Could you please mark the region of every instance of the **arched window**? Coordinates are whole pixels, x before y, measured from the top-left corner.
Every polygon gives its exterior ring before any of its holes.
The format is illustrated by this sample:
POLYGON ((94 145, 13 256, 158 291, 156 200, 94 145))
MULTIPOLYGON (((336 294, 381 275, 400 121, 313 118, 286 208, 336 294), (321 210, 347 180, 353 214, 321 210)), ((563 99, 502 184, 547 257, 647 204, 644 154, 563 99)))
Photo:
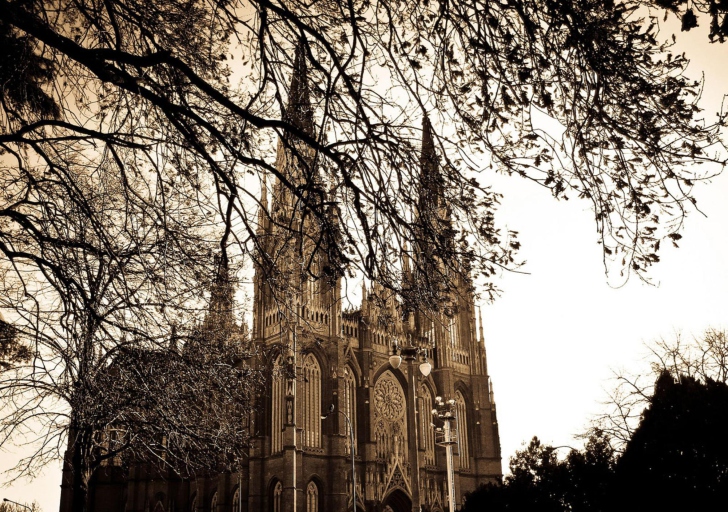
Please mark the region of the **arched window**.
POLYGON ((158 501, 155 507, 154 508, 154 512, 164 512, 164 506, 163 506, 161 501, 158 501))
MULTIPOLYGON (((344 406, 344 411, 350 420, 354 435, 354 445, 356 446, 356 382, 352 371, 347 365, 344 369, 344 391, 345 395, 344 406)), ((350 439, 347 432, 346 443, 347 449, 347 453, 351 454, 350 439)))
POLYGON ((308 485, 306 493, 306 512, 319 512, 319 493, 318 488, 315 482, 311 481, 308 485))
POLYGON ((459 334, 459 330, 457 322, 455 316, 449 320, 448 330, 450 335, 451 345, 454 348, 458 348, 460 345, 459 334))
POLYGON ((282 452, 283 440, 284 410, 285 404, 285 380, 283 372, 283 361, 281 355, 274 361, 272 381, 271 416, 271 454, 282 452))
POLYGON ((279 481, 277 481, 273 489, 272 496, 272 512, 281 512, 282 508, 281 505, 283 490, 282 483, 279 481))
POLYGON ((307 354, 303 363, 302 405, 303 409, 303 429, 304 446, 317 448, 321 447, 321 371, 317 360, 313 354, 307 354))
POLYGON ((468 443, 468 428, 466 408, 466 404, 463 396, 460 391, 456 391, 455 397, 456 403, 457 433, 457 437, 460 459, 460 468, 470 468, 469 448, 468 443))
POLYGON ((406 462, 408 457, 407 440, 406 400, 404 392, 398 380, 391 371, 387 370, 379 377, 374 387, 374 407, 372 407, 372 428, 374 432, 374 440, 376 444, 376 458, 387 461, 394 455, 399 458, 402 462, 406 462))
POLYGON ((420 421, 422 430, 421 433, 421 438, 423 441, 425 451, 424 458, 425 465, 435 465, 435 450, 434 429, 431 423, 431 412, 433 409, 433 401, 432 396, 427 386, 423 385, 420 388, 421 404, 420 421))
POLYGON ((217 491, 216 494, 215 492, 211 501, 211 505, 210 510, 212 512, 217 512, 218 498, 218 496, 217 491))
POLYGON ((190 507, 190 511, 193 512, 198 512, 198 501, 196 493, 195 496, 194 496, 190 507))
POLYGON ((241 495, 239 487, 235 492, 233 496, 232 507, 232 511, 235 512, 242 512, 241 499, 241 495))

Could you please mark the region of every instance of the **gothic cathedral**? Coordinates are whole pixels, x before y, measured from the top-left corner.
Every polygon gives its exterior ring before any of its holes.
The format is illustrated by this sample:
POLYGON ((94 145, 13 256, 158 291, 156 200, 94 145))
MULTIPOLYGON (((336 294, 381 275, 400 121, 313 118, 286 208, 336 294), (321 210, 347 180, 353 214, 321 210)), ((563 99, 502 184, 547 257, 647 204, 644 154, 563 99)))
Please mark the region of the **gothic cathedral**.
MULTIPOLYGON (((294 184, 320 185, 314 159, 294 136, 284 136, 278 143, 276 167, 280 177, 263 186, 259 219, 260 246, 255 275, 252 337, 259 355, 257 364, 266 365, 268 382, 250 424, 253 436, 248 460, 239 474, 221 474, 184 481, 143 476, 133 469, 121 482, 97 478, 91 492, 91 511, 147 512, 340 512, 353 509, 352 496, 356 494, 356 508, 363 512, 448 511, 449 502, 446 451, 437 441, 431 413, 439 396, 449 404, 455 416, 453 471, 455 508, 461 506, 464 495, 482 483, 500 481, 502 469, 496 410, 488 374, 482 322, 476 315, 472 292, 462 283, 454 314, 398 313, 397 301, 378 283, 363 286, 360 308, 343 310, 341 277, 326 275, 327 255, 311 248, 326 236, 316 232, 320 223, 305 215, 290 187, 282 186, 280 176, 294 184), (397 369, 389 360, 396 339, 401 346, 420 345, 429 350, 407 358, 397 369), (423 362, 431 363, 426 372, 419 369, 423 362), (301 272, 301 265, 308 265, 312 272, 301 272), (321 274, 319 280, 301 276, 321 274)), ((305 133, 315 133, 304 52, 298 51, 291 81, 286 120, 305 133)), ((431 180, 438 167, 428 121, 424 122, 422 149, 422 180, 431 180)), ((410 274, 410 261, 402 261, 403 275, 410 274)))

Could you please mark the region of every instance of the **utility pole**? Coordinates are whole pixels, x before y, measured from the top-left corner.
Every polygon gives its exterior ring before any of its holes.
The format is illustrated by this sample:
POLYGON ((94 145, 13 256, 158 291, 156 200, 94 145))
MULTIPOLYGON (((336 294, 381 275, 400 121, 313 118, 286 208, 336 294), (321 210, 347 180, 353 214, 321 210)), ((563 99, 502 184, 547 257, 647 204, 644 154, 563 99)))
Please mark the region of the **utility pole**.
POLYGON ((446 448, 446 460, 448 491, 449 512, 455 512, 454 466, 453 463, 453 445, 457 443, 457 436, 455 406, 455 400, 451 399, 445 402, 438 395, 436 398, 436 407, 432 412, 437 444, 446 448))
POLYGON ((390 365, 395 369, 399 368, 403 359, 407 362, 408 379, 407 406, 407 427, 411 437, 408 443, 408 455, 411 469, 410 484, 412 500, 412 512, 421 512, 419 474, 418 447, 416 416, 416 384, 415 361, 419 362, 418 369, 425 378, 430 374, 432 367, 427 358, 427 348, 411 345, 411 339, 409 346, 400 347, 395 338, 392 348, 392 354, 389 359, 390 365))

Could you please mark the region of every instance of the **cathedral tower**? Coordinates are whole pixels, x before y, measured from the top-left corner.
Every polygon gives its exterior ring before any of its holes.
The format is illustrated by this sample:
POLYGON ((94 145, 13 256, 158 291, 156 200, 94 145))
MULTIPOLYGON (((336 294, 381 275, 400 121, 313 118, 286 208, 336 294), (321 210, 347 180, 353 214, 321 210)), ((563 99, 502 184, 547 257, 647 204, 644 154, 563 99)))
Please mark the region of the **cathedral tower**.
MULTIPOLYGON (((315 512, 352 510, 352 491, 356 489, 356 508, 363 512, 442 512, 448 508, 445 451, 436 444, 430 413, 438 396, 453 400, 457 418, 458 443, 455 452, 455 500, 460 507, 463 495, 485 482, 499 481, 502 475, 497 419, 487 366, 482 319, 476 315, 472 286, 462 262, 452 258, 454 238, 432 127, 424 118, 420 157, 421 169, 415 223, 419 232, 411 247, 403 247, 402 276, 415 288, 422 279, 435 279, 443 289, 418 303, 405 303, 378 282, 363 283, 361 307, 342 311, 341 277, 331 270, 326 227, 335 224, 316 215, 335 215, 335 207, 323 208, 328 199, 316 152, 305 141, 318 137, 307 67, 308 46, 304 38, 297 45, 284 118, 292 128, 279 135, 275 171, 262 179, 255 266, 252 337, 258 356, 255 363, 267 369, 267 385, 249 424, 252 440, 249 456, 238 474, 203 475, 191 483, 166 483, 139 476, 127 481, 117 494, 141 497, 134 503, 154 503, 152 493, 167 485, 166 496, 175 496, 163 510, 206 512, 315 512), (425 377, 414 366, 394 368, 389 362, 394 341, 428 347, 433 371, 425 377), (323 415, 333 405, 333 414, 323 415), (350 468, 353 453, 355 472, 350 468)), ((227 325, 233 297, 226 262, 221 261, 206 326, 227 325)), ((127 512, 147 512, 151 509, 130 508, 127 512)))

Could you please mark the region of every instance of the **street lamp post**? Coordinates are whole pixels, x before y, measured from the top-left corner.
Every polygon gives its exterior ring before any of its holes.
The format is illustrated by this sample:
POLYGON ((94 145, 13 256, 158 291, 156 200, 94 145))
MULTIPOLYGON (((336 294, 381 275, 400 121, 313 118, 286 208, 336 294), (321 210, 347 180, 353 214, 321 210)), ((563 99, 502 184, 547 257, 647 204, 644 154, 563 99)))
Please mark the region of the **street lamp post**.
POLYGON ((355 462, 355 450, 354 435, 352 423, 348 415, 344 411, 336 410, 334 404, 331 404, 329 408, 329 412, 321 416, 322 420, 327 418, 331 413, 336 412, 343 415, 346 420, 349 430, 350 437, 351 455, 352 479, 352 511, 356 512, 356 485, 355 462))
POLYGON ((3 502, 6 502, 14 504, 27 509, 31 511, 32 512, 33 509, 30 507, 26 505, 10 500, 6 498, 3 498, 3 502))
POLYGON ((419 369, 423 376, 427 377, 431 373, 432 367, 427 358, 427 349, 415 346, 400 347, 395 338, 392 348, 392 354, 389 359, 390 365, 396 369, 400 367, 403 359, 407 361, 408 377, 407 410, 407 427, 412 437, 408 445, 408 452, 411 465, 411 478, 412 512, 420 512, 418 447, 417 438, 417 428, 415 414, 416 404, 415 406, 416 394, 415 361, 421 358, 419 369))
POLYGON ((451 399, 445 402, 440 396, 436 396, 436 408, 432 410, 433 420, 433 425, 435 429, 436 439, 436 444, 446 447, 446 459, 448 490, 449 511, 454 512, 455 508, 454 497, 454 478, 453 455, 453 445, 457 443, 456 419, 455 408, 455 400, 451 399))

